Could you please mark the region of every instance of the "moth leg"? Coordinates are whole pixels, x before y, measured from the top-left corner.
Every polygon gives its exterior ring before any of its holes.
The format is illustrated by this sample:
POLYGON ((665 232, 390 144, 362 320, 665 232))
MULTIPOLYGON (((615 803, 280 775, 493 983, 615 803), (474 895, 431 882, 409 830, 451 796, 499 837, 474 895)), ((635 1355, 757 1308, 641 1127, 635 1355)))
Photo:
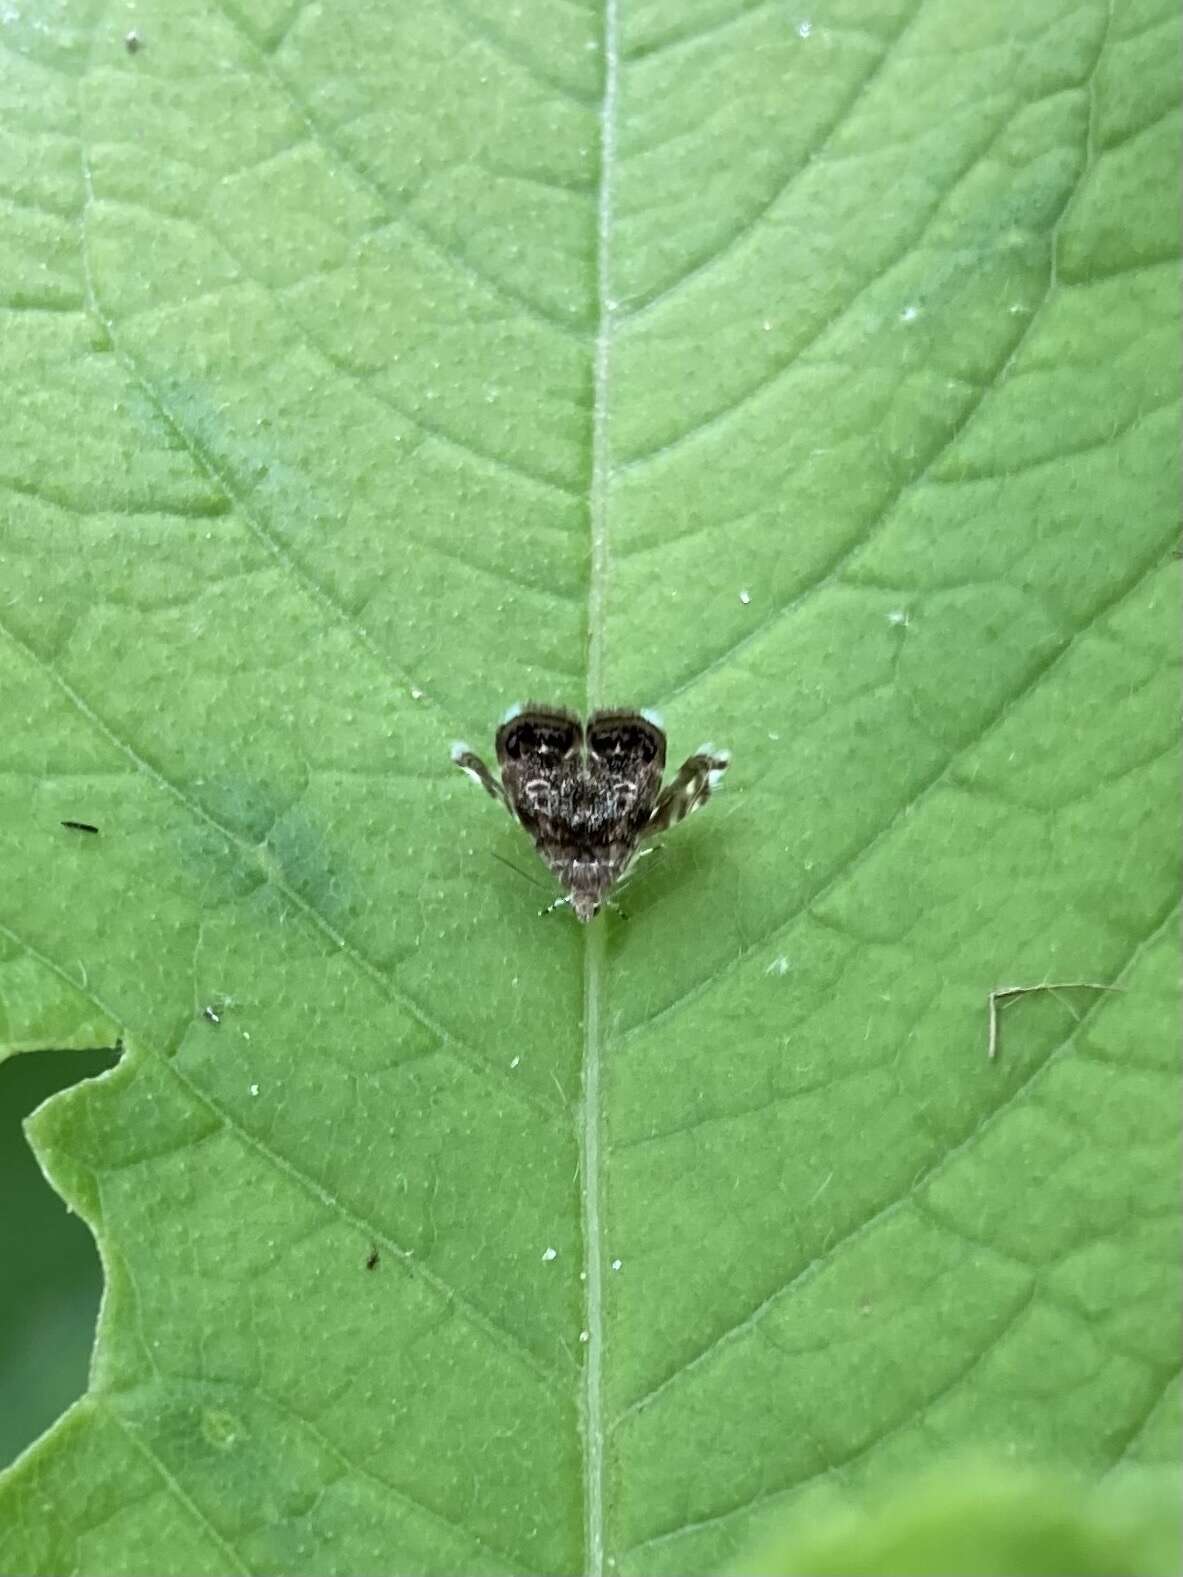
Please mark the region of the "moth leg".
MULTIPOLYGON (((547 906, 539 911, 539 917, 545 917, 564 907, 570 907, 572 903, 571 894, 561 894, 547 906)), ((614 910, 621 920, 627 920, 628 916, 616 898, 607 897, 602 900, 601 908, 614 910)))
POLYGON ((718 751, 711 745, 704 745, 684 762, 676 775, 660 794, 644 830, 644 836, 651 837, 665 831, 707 802, 730 762, 730 752, 718 751))
POLYGON ((469 778, 483 787, 490 796, 502 803, 506 810, 512 812, 504 787, 492 774, 486 764, 461 741, 457 741, 452 745, 451 756, 452 760, 469 778))

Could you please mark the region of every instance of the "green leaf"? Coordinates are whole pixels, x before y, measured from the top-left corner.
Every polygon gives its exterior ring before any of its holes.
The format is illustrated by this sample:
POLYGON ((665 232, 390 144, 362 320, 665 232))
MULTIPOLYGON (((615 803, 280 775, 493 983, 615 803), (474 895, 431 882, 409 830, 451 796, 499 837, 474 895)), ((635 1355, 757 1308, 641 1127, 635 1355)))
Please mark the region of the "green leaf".
POLYGON ((107 1282, 87 1394, 11 1468, 0 1491, 0 1566, 9 1572, 710 1572, 834 1477, 858 1493, 971 1447, 1096 1475, 1178 1452, 1176 1015, 1177 18, 1165 4, 843 3, 811 17, 761 0, 432 6, 173 3, 155 10, 64 0, 2 17, 0 302, 6 403, 0 579, 0 1035, 6 1048, 124 1046, 119 1066, 42 1106, 28 1132, 50 1180, 95 1232, 107 1282), (485 750, 502 707, 524 698, 660 706, 676 760, 707 736, 735 752, 725 795, 671 836, 613 912, 583 930, 493 857, 542 873, 519 830, 450 766, 453 737, 485 750), (1076 983, 1004 1002, 998 1058, 986 1059, 988 1003, 999 987, 1076 983))
POLYGON ((793 1527, 750 1557, 737 1570, 753 1574, 789 1572, 817 1577, 844 1577, 851 1572, 914 1577, 1061 1577, 1066 1571, 1084 1577, 1153 1573, 1171 1577, 1179 1570, 1180 1514, 1174 1473, 1124 1475, 1097 1494, 1056 1475, 969 1461, 919 1480, 893 1484, 869 1513, 849 1504, 813 1505, 808 1520, 797 1511, 793 1527))

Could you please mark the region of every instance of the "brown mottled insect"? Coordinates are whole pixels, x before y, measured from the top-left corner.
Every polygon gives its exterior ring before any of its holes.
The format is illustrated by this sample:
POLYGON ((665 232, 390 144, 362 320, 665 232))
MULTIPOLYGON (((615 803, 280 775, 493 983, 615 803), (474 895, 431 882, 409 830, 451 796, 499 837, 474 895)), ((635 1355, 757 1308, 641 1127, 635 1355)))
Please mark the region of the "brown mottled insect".
POLYGON ((501 781, 463 742, 452 746, 453 762, 505 806, 530 834, 540 856, 565 889, 564 897, 581 921, 589 921, 635 859, 644 841, 668 829, 707 801, 729 763, 730 754, 705 744, 685 761, 673 779, 662 788, 667 739, 654 713, 625 710, 596 711, 584 723, 570 711, 531 704, 510 709, 494 740, 501 781))

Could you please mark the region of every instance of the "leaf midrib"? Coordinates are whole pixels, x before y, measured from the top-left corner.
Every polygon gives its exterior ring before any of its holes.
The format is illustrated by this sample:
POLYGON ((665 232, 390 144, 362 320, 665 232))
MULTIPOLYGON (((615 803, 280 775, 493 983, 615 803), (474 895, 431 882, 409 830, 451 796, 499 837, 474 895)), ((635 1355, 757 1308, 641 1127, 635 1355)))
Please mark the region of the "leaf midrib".
MULTIPOLYGON (((604 1570, 603 1288, 601 1138, 602 1003, 605 972, 604 921, 585 926, 582 1095, 579 1125, 586 1347, 581 1402, 584 1490, 584 1570, 591 1577, 600 1577, 604 1570)), ((605 0, 601 46, 602 86, 599 113, 599 166, 595 232, 597 324, 594 346, 591 451, 588 511, 590 537, 586 655, 586 711, 600 705, 604 662, 604 623, 608 574, 608 490, 610 475, 608 440, 609 372, 614 313, 610 276, 619 56, 617 0, 605 0)))

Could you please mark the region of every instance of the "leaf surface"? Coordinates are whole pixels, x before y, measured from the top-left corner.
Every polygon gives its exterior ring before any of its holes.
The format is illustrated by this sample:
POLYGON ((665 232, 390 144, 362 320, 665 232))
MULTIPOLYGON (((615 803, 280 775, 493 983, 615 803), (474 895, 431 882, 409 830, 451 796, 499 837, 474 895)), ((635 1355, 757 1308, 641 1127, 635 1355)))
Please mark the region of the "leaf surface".
POLYGON ((679 1572, 711 1571, 836 1475, 853 1488, 977 1445, 1094 1474, 1177 1450, 1175 1086, 1177 423, 1174 14, 1163 5, 838 4, 814 18, 764 3, 205 5, 127 11, 72 1, 3 18, 5 490, 0 618, 2 1007, 6 1048, 124 1044, 119 1067, 43 1106, 29 1130, 51 1180, 96 1232, 107 1280, 89 1391, 5 1479, 0 1558, 10 1571, 679 1572), (492 856, 536 869, 522 834, 449 765, 456 735, 485 751, 502 707, 522 698, 660 707, 676 761, 707 736, 735 751, 726 794, 668 840, 612 913, 582 931, 492 856), (1001 986, 1076 983, 1004 1005, 998 1059, 986 1058, 988 994, 1001 986))
POLYGON ((746 1573, 790 1572, 805 1577, 844 1577, 848 1572, 889 1577, 904 1571, 920 1577, 1058 1577, 1064 1571, 1106 1577, 1113 1573, 1176 1573, 1181 1538, 1173 1472, 1119 1474, 1098 1489, 1076 1484, 1061 1475, 967 1459, 916 1479, 903 1479, 882 1490, 869 1515, 844 1503, 839 1495, 828 1512, 814 1505, 810 1518, 770 1542, 734 1569, 746 1573))

